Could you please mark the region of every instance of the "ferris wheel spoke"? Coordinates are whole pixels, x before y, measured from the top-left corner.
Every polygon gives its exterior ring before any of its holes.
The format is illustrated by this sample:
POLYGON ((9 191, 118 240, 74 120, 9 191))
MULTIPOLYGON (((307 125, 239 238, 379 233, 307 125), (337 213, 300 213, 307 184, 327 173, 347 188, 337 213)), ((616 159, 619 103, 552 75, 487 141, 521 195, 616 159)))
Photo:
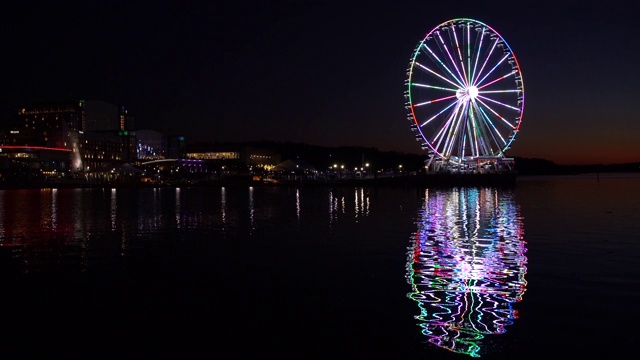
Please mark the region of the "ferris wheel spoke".
MULTIPOLYGON (((479 112, 475 123, 476 127, 476 135, 479 141, 479 144, 483 155, 495 155, 494 150, 491 144, 496 144, 499 149, 498 141, 497 143, 494 131, 497 132, 496 128, 492 126, 488 127, 485 125, 491 122, 486 122, 482 119, 487 119, 485 112, 479 112)), ((475 106, 478 104, 474 102, 475 106)), ((478 150, 478 155, 480 152, 478 150)))
MULTIPOLYGON (((488 76, 493 73, 497 67, 503 63, 509 56, 509 54, 507 54, 502 58, 495 64, 493 68, 491 68, 487 74, 481 79, 474 84, 478 87, 479 87, 488 76)), ((493 81, 490 84, 496 81, 500 80, 505 77, 510 75, 512 74, 508 74, 493 81)))
MULTIPOLYGON (((440 42, 449 58, 450 61, 452 65, 456 71, 458 75, 457 79, 461 80, 465 80, 465 78, 461 75, 455 60, 453 58, 450 51, 440 33, 438 32, 436 35, 440 41, 440 42)), ((455 33, 455 29, 453 25, 451 25, 451 31, 455 33)), ((463 83, 463 87, 467 87, 467 84, 463 83)))
POLYGON ((478 155, 480 152, 478 148, 480 142, 482 147, 484 144, 483 138, 479 134, 479 126, 476 116, 474 116, 473 107, 470 107, 469 110, 470 124, 473 125, 469 127, 469 134, 470 132, 469 138, 472 143, 472 147, 474 150, 474 155, 478 155))
POLYGON ((495 40, 490 50, 485 57, 484 60, 483 64, 477 74, 473 81, 474 84, 477 84, 479 82, 478 79, 483 73, 484 69, 485 68, 493 53, 499 41, 500 40, 496 39, 495 40))
POLYGON ((447 111, 450 108, 458 103, 456 100, 449 105, 421 124, 418 126, 423 127, 427 125, 432 121, 440 117, 440 115, 447 111))
POLYGON ((496 141, 495 136, 491 130, 491 129, 484 125, 483 121, 480 119, 478 119, 475 125, 474 134, 473 133, 475 144, 474 144, 476 151, 476 156, 483 155, 494 155, 499 151, 499 147, 496 141), (495 151, 493 145, 495 145, 495 151))
POLYGON ((517 74, 517 71, 514 70, 489 82, 480 86, 479 83, 476 85, 479 90, 485 88, 498 82, 506 79, 517 74))
POLYGON ((431 85, 418 83, 413 83, 410 85, 417 87, 428 88, 432 89, 441 90, 445 91, 454 92, 454 93, 458 91, 458 89, 447 88, 438 86, 431 85))
MULTIPOLYGON (((470 83, 475 83, 477 67, 478 66, 478 62, 481 56, 482 50, 482 46, 484 42, 485 33, 487 32, 486 28, 483 27, 477 30, 481 31, 480 38, 478 41, 478 48, 476 52, 473 71, 471 77, 470 83)), ((488 56, 485 62, 488 61, 488 56)))
POLYGON ((470 84, 472 83, 472 76, 471 61, 472 57, 471 48, 471 28, 470 24, 467 24, 466 31, 466 38, 467 36, 466 45, 466 49, 467 71, 467 83, 470 84))
POLYGON ((460 150, 462 154, 466 153, 466 146, 468 143, 472 157, 473 156, 478 156, 481 154, 486 155, 493 154, 487 132, 485 128, 482 124, 480 118, 476 116, 477 111, 477 101, 471 100, 468 105, 466 112, 465 110, 466 118, 464 124, 466 129, 465 140, 462 141, 461 150, 460 150))
POLYGON ((445 139, 442 152, 444 154, 448 157, 451 155, 451 144, 452 144, 454 140, 454 136, 457 119, 457 117, 453 117, 451 124, 452 125, 447 128, 447 135, 446 137, 442 137, 442 139, 445 139))
POLYGON ((462 127, 463 121, 462 122, 463 116, 463 111, 460 111, 460 107, 458 107, 453 117, 452 125, 448 129, 448 135, 444 147, 448 155, 451 155, 453 151, 453 147, 456 142, 458 140, 460 128, 462 127))
MULTIPOLYGON (((495 123, 489 114, 486 113, 482 107, 478 106, 478 112, 481 116, 483 126, 490 135, 494 142, 500 146, 506 145, 506 141, 500 132, 497 128, 495 123)), ((492 109, 481 102, 478 103, 485 105, 483 106, 492 112, 504 121, 505 119, 496 114, 492 109)))
POLYGON ((445 135, 454 123, 456 115, 459 111, 460 102, 455 102, 456 107, 453 110, 447 120, 436 134, 430 143, 436 143, 436 150, 442 146, 443 146, 443 150, 439 152, 444 152, 445 145, 442 144, 443 141, 445 141, 445 135))
POLYGON ((416 63, 417 66, 425 70, 439 78, 454 86, 458 88, 463 87, 465 86, 452 74, 453 78, 459 82, 458 84, 454 83, 454 82, 431 69, 419 63, 416 63))
POLYGON ((472 156, 477 156, 478 152, 477 151, 477 143, 473 137, 472 128, 468 126, 467 125, 466 130, 466 131, 463 142, 463 146, 460 152, 462 152, 461 153, 463 157, 466 152, 467 143, 469 145, 470 151, 472 156))
POLYGON ((453 121, 455 112, 453 112, 451 116, 448 119, 446 123, 442 125, 440 129, 430 141, 430 143, 435 144, 436 149, 440 148, 445 137, 446 130, 449 128, 453 121))
POLYGON ((466 118, 466 123, 465 146, 462 150, 463 155, 467 153, 466 149, 468 144, 470 154, 473 156, 477 156, 479 154, 478 149, 478 144, 479 140, 476 133, 477 127, 475 116, 474 116, 472 107, 470 102, 468 108, 466 118))
MULTIPOLYGON (((424 42, 421 46, 422 49, 426 49, 428 51, 427 56, 431 57, 433 61, 437 62, 446 72, 450 74, 451 77, 459 83, 457 85, 446 79, 433 71, 429 69, 425 69, 447 81, 455 86, 458 86, 464 88, 465 84, 454 74, 452 72, 448 66, 441 60, 439 56, 432 51, 424 42)), ((421 65, 418 63, 419 67, 421 65)))
POLYGON ((446 100, 451 99, 456 97, 456 95, 450 95, 452 96, 448 96, 440 98, 427 101, 419 103, 414 105, 414 107, 417 107, 434 103, 446 100))
MULTIPOLYGON (((478 98, 484 99, 491 102, 511 109, 517 111, 519 110, 519 108, 496 100, 491 99, 491 98, 479 95, 478 94, 478 98)), ((507 124, 511 125, 511 124, 507 122, 507 124)), ((478 99, 478 101, 482 101, 480 100, 478 99)))
POLYGON ((495 120, 500 120, 502 122, 508 126, 512 131, 514 126, 510 124, 504 117, 499 114, 494 110, 481 101, 478 102, 481 104, 498 118, 494 120, 494 119, 490 116, 483 110, 485 109, 480 109, 482 114, 486 116, 482 117, 486 120, 486 124, 495 130, 504 142, 504 139, 500 133, 497 128, 496 122, 495 120))
MULTIPOLYGON (((460 159, 464 158, 466 151, 467 146, 467 142, 472 140, 469 136, 470 129, 469 118, 469 100, 464 102, 463 110, 461 113, 461 117, 459 125, 459 134, 457 141, 457 145, 458 151, 457 155, 460 159)), ((472 150, 473 153, 473 147, 472 150)))
POLYGON ((487 90, 479 91, 478 94, 490 94, 494 93, 498 94, 503 93, 501 94, 510 93, 519 93, 522 91, 518 89, 505 89, 503 90, 487 90))
POLYGON ((467 73, 465 69, 463 57, 461 51, 460 46, 455 29, 455 27, 452 23, 452 31, 459 60, 460 64, 460 68, 462 69, 462 73, 461 76, 464 81, 465 87, 469 86, 469 80, 467 76, 467 73))

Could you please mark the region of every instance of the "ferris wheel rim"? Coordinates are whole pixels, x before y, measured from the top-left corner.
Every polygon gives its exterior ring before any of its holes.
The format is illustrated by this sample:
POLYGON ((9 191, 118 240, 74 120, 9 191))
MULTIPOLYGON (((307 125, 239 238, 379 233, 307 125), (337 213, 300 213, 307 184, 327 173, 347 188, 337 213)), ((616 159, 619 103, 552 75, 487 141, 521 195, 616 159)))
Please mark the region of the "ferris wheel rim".
POLYGON ((460 163, 466 159, 503 157, 513 142, 520 129, 524 110, 524 87, 520 65, 513 51, 502 35, 484 22, 468 18, 454 18, 441 23, 428 32, 415 48, 411 57, 405 83, 405 106, 412 130, 416 132, 416 140, 421 141, 422 149, 444 161, 460 163), (424 117, 427 112, 420 113, 416 110, 421 106, 438 108, 440 112, 433 115, 432 119, 424 117), (425 126, 438 117, 438 133, 425 134, 425 126), (418 86, 422 93, 435 92, 448 92, 447 96, 420 98, 418 86), (416 81, 414 77, 416 73, 424 77, 432 77, 440 86, 427 82, 416 81), (485 90, 508 77, 514 78, 511 86, 505 81, 501 83, 502 89, 485 90), (478 71, 481 56, 485 57, 483 67, 478 71), (449 37, 448 42, 444 40, 441 32, 446 32, 449 37), (419 61, 431 61, 427 67, 419 61), (449 105, 433 106, 436 102, 449 105), (484 69, 488 62, 491 71, 484 69), (483 46, 488 47, 492 45, 490 53, 483 46), (490 83, 486 78, 490 76, 494 78, 490 83), (471 34, 472 29, 482 34, 471 34), (444 115, 454 116, 444 120, 444 115), (471 149, 467 155, 467 144, 471 149), (504 116, 512 116, 509 121, 504 116), (445 137, 444 130, 450 132, 445 137), (461 136, 458 131, 467 133, 461 136), (496 68, 496 73, 491 75, 496 68))

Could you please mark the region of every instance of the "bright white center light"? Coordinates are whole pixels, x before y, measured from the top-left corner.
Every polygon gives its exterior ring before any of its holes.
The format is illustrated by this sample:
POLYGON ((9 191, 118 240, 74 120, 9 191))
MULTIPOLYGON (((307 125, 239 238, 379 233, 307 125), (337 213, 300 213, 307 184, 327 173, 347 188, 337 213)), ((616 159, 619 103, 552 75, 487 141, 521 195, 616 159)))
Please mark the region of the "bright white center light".
POLYGON ((466 96, 472 99, 476 97, 478 93, 478 89, 474 86, 470 86, 470 87, 463 89, 458 89, 456 92, 456 97, 459 99, 466 96))
POLYGON ((468 96, 469 95, 472 99, 474 98, 478 95, 478 91, 477 87, 473 86, 472 86, 467 89, 468 96))

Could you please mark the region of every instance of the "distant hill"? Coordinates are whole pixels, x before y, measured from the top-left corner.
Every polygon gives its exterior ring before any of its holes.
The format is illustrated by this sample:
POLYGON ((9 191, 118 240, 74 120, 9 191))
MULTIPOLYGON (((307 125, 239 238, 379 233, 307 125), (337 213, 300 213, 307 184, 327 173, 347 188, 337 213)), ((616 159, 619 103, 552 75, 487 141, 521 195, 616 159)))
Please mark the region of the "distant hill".
POLYGON ((516 169, 519 175, 545 175, 568 174, 602 173, 623 172, 640 172, 640 162, 603 165, 605 164, 579 165, 560 165, 548 160, 536 158, 525 158, 515 157, 516 169))

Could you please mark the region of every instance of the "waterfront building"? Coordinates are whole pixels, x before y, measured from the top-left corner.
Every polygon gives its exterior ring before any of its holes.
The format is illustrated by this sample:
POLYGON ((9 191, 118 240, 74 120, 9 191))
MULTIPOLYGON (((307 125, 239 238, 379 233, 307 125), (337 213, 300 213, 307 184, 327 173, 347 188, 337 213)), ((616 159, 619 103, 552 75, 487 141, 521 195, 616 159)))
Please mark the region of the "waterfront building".
POLYGON ((135 131, 110 131, 102 131, 82 132, 79 134, 78 151, 81 157, 82 169, 75 168, 75 170, 81 170, 85 172, 91 172, 110 171, 124 163, 131 163, 136 161, 136 136, 135 131))
POLYGON ((133 118, 124 106, 119 106, 96 100, 71 100, 51 103, 38 103, 19 107, 16 112, 15 123, 4 133, 0 155, 0 170, 8 176, 26 173, 23 177, 38 179, 43 172, 56 177, 62 177, 79 172, 94 171, 98 169, 112 169, 124 163, 137 161, 135 132, 133 128, 133 118))
POLYGON ((137 146, 137 157, 139 161, 157 160, 166 158, 167 150, 167 138, 160 132, 152 130, 136 130, 137 146))
POLYGON ((255 172, 272 170, 275 166, 281 162, 281 155, 274 150, 270 149, 256 147, 244 144, 196 144, 187 147, 185 158, 192 159, 206 160, 218 165, 219 168, 225 167, 226 170, 255 172))

